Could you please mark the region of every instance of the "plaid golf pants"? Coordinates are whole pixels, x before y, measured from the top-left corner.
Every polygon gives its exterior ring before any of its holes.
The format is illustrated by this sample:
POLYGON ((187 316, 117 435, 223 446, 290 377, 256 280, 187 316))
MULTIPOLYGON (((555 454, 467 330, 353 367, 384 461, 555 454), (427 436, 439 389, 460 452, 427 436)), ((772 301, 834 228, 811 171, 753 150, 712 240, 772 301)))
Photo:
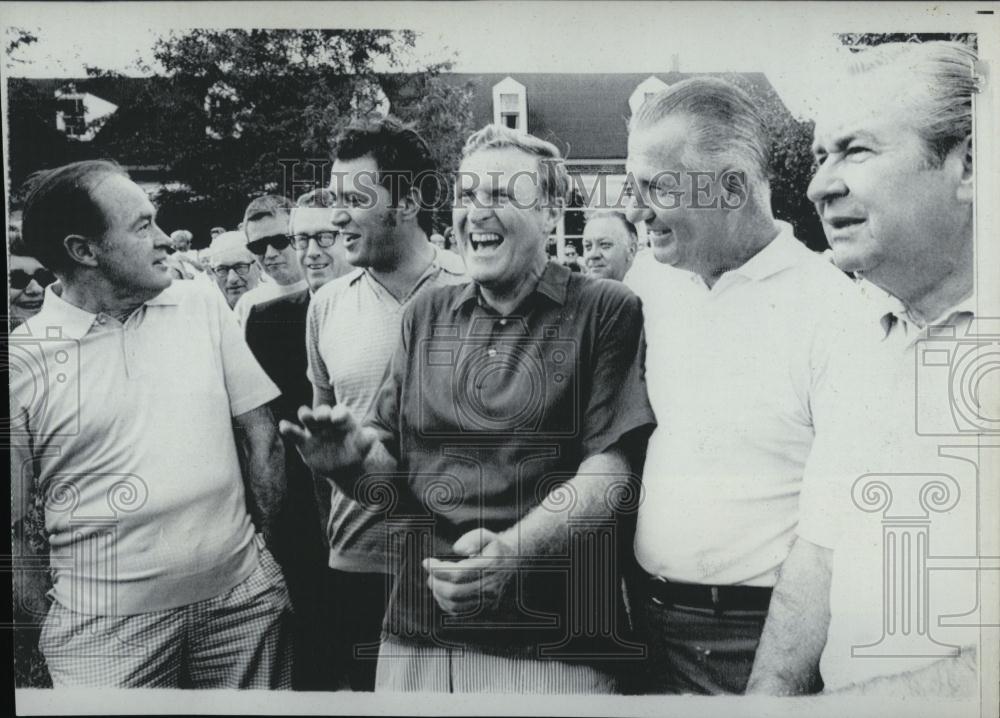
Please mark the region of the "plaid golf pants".
POLYGON ((220 596, 178 608, 128 616, 93 616, 74 612, 58 603, 52 605, 44 623, 39 643, 55 687, 72 686, 289 689, 291 668, 290 616, 291 607, 281 570, 269 552, 261 546, 259 564, 248 578, 220 596))

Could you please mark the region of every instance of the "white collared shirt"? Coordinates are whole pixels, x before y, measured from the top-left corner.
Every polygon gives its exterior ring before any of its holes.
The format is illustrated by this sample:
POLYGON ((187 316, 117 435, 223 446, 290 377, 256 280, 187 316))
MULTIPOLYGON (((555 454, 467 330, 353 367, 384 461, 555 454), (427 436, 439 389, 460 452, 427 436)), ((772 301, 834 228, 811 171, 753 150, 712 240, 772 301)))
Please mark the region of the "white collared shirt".
POLYGON ((636 265, 624 281, 642 298, 647 342, 646 375, 649 397, 659 425, 651 436, 642 479, 644 498, 639 509, 635 548, 637 559, 646 571, 678 582, 771 586, 793 540, 803 468, 810 451, 825 395, 830 391, 825 379, 827 361, 843 322, 859 316, 863 305, 856 285, 834 266, 796 240, 789 224, 780 223, 780 235, 742 266, 723 274, 710 290, 700 276, 663 265, 636 265))
POLYGON ((11 350, 19 368, 10 377, 12 464, 15 521, 26 509, 24 488, 34 479, 47 498, 45 514, 56 600, 69 609, 88 614, 132 614, 169 609, 218 596, 247 577, 258 564, 231 419, 275 399, 279 391, 255 362, 219 289, 200 282, 177 281, 121 322, 105 314, 92 314, 63 300, 58 283, 47 288, 42 310, 11 335, 11 350))
POLYGON ((898 300, 894 310, 873 312, 866 328, 840 347, 831 364, 831 375, 841 388, 831 412, 839 431, 818 441, 804 478, 799 536, 833 550, 830 626, 820 668, 828 690, 880 676, 915 670, 946 656, 948 648, 977 642, 980 624, 996 623, 997 581, 984 573, 981 594, 974 569, 981 532, 994 527, 982 524, 977 508, 987 495, 981 492, 980 461, 997 461, 997 452, 982 449, 980 437, 991 411, 975 402, 989 400, 983 382, 991 353, 995 356, 996 337, 978 327, 971 298, 922 328, 912 320, 898 300))

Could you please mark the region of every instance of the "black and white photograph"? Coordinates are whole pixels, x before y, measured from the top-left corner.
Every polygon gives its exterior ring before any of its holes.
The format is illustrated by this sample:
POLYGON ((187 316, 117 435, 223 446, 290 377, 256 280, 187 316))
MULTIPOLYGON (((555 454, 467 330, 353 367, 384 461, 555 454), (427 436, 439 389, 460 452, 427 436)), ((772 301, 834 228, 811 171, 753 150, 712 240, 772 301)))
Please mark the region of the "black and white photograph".
POLYGON ((9 376, 9 416, 2 440, 10 459, 12 696, 16 715, 174 715, 935 716, 984 718, 1000 711, 1000 327, 998 2, 617 2, 547 1, 238 2, 8 2, 3 7, 2 103, 8 287, 4 357, 9 376))

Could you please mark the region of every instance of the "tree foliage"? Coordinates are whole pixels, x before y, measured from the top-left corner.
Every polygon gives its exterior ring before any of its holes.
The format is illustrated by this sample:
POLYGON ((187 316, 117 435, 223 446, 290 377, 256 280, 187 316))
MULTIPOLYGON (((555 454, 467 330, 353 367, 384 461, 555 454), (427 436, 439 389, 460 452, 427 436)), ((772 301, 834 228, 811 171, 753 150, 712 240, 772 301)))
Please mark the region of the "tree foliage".
POLYGON ((858 52, 864 47, 896 42, 924 42, 937 40, 954 41, 964 43, 976 49, 976 33, 839 33, 837 36, 840 42, 852 52, 858 52))
POLYGON ((377 113, 381 99, 388 99, 393 114, 417 125, 444 167, 454 165, 461 142, 471 129, 470 101, 467 93, 440 80, 439 74, 448 67, 440 64, 405 73, 400 70, 414 44, 414 32, 381 30, 230 30, 198 29, 160 39, 153 54, 165 73, 144 83, 137 96, 108 121, 95 141, 103 153, 129 165, 160 165, 184 186, 166 188, 156 197, 165 226, 185 226, 203 237, 210 225, 236 226, 249 199, 265 192, 300 193, 304 185, 288 186, 288 168, 293 161, 329 161, 333 136, 354 116, 377 113))
POLYGON ((776 93, 767 85, 768 90, 747 80, 745 76, 733 73, 726 75, 726 79, 746 91, 753 100, 768 130, 771 142, 770 154, 771 162, 770 182, 772 197, 772 208, 776 218, 790 223, 795 229, 796 236, 813 250, 822 251, 828 247, 822 228, 814 207, 805 194, 813 173, 813 159, 811 150, 814 128, 814 122, 798 120, 791 116, 776 93))

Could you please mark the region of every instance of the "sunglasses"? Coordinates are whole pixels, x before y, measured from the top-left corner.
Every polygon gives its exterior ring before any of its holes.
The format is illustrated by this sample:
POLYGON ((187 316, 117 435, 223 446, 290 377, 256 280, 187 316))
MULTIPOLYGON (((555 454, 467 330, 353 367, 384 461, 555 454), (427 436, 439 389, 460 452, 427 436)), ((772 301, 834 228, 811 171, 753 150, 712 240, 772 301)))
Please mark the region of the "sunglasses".
POLYGON ((22 270, 14 270, 10 272, 9 277, 10 286, 14 289, 19 290, 25 290, 33 279, 40 287, 45 287, 56 281, 56 277, 47 269, 41 268, 30 274, 22 270))
POLYGON ((269 245, 277 251, 281 251, 288 247, 292 240, 286 234, 277 234, 260 238, 250 242, 246 245, 250 252, 258 256, 263 256, 266 252, 269 245))
POLYGON ((291 239, 295 249, 301 251, 307 250, 310 240, 314 240, 320 248, 330 248, 336 241, 339 232, 331 231, 324 231, 313 234, 294 234, 291 239))
POLYGON ((243 277, 247 276, 252 265, 250 263, 242 262, 241 262, 230 265, 217 265, 212 270, 215 275, 220 278, 226 278, 230 271, 235 271, 238 276, 243 277))

